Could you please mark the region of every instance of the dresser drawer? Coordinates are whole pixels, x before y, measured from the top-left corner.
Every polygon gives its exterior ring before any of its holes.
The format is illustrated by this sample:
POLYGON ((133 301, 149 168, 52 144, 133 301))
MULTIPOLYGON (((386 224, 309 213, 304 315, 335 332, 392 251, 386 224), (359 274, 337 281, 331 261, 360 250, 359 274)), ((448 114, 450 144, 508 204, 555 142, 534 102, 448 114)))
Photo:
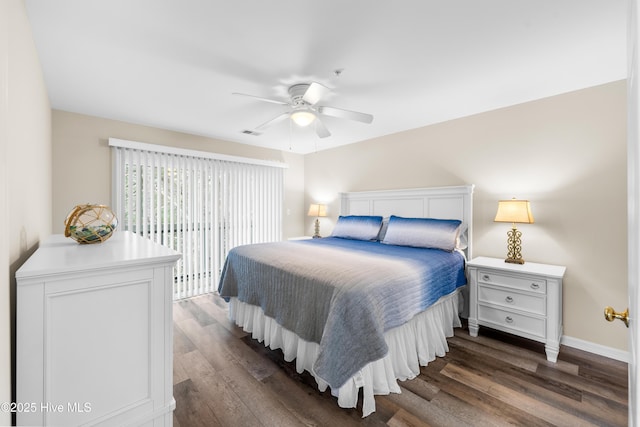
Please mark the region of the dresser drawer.
POLYGON ((505 310, 479 305, 478 308, 478 319, 481 323, 503 330, 511 330, 516 332, 520 335, 527 335, 531 338, 541 340, 545 340, 545 330, 546 324, 545 319, 512 312, 505 310))
POLYGON ((509 276, 489 270, 483 270, 481 269, 477 271, 477 279, 479 283, 493 284, 499 286, 504 286, 541 294, 546 294, 546 280, 535 278, 531 278, 524 276, 519 276, 513 275, 509 276))
POLYGON ((478 285, 478 302, 493 304, 505 307, 507 310, 514 309, 544 316, 546 313, 546 296, 535 293, 527 293, 519 292, 506 288, 497 288, 485 285, 478 285))

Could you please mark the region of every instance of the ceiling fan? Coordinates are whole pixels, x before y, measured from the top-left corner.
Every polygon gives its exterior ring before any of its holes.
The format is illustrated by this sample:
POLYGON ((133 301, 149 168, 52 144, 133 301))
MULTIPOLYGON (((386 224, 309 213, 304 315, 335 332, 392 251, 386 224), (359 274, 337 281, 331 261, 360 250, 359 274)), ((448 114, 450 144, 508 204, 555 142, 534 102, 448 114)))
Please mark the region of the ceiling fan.
POLYGON ((262 130, 287 118, 289 118, 300 126, 306 126, 313 124, 318 137, 323 138, 330 136, 331 134, 321 120, 320 116, 322 115, 345 119, 353 120, 369 124, 373 121, 373 116, 369 114, 336 108, 328 106, 320 106, 316 104, 331 90, 325 86, 315 82, 309 83, 303 83, 292 85, 287 89, 291 100, 287 102, 240 93, 232 93, 235 95, 247 96, 262 101, 289 106, 290 110, 275 117, 255 128, 257 130, 262 130))

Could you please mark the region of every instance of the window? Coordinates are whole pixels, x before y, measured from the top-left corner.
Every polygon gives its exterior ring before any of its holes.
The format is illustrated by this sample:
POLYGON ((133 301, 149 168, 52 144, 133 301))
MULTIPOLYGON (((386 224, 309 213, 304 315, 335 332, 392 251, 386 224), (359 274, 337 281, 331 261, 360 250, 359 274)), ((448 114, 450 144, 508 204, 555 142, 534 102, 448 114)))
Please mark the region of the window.
POLYGON ((281 240, 282 230, 283 176, 284 164, 233 157, 113 139, 108 144, 114 148, 114 164, 113 203, 120 230, 128 230, 176 250, 183 255, 175 268, 174 300, 214 291, 228 251, 238 245, 281 240))

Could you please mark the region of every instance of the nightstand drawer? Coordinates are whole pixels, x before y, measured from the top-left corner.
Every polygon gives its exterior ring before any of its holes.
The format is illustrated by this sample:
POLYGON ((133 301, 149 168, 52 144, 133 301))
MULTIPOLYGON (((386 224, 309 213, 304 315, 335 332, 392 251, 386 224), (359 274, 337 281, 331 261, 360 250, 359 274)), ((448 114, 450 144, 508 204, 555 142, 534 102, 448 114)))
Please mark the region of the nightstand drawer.
POLYGON ((546 295, 546 282, 547 281, 535 278, 529 278, 525 276, 519 276, 513 275, 509 276, 497 273, 493 271, 485 270, 478 270, 478 282, 482 283, 493 284, 500 286, 505 286, 546 295))
POLYGON ((528 335, 533 338, 544 339, 546 323, 544 318, 539 318, 511 312, 509 311, 478 305, 478 319, 481 323, 503 330, 512 330, 517 332, 521 335, 528 335))
POLYGON ((482 303, 488 303, 502 306, 508 309, 515 309, 541 315, 546 315, 546 299, 544 295, 529 293, 516 292, 507 288, 496 288, 485 285, 478 285, 478 301, 482 303))

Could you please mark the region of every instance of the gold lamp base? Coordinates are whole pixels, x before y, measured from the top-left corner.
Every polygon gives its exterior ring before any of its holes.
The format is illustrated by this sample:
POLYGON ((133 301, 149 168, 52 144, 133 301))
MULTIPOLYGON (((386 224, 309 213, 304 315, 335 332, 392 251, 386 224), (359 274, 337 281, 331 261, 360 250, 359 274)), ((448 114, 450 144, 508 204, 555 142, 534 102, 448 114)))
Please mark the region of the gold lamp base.
POLYGON ((506 263, 520 264, 524 264, 525 262, 521 254, 521 238, 522 234, 516 227, 514 222, 512 228, 507 234, 508 237, 507 242, 507 246, 508 250, 507 257, 505 260, 506 263))

